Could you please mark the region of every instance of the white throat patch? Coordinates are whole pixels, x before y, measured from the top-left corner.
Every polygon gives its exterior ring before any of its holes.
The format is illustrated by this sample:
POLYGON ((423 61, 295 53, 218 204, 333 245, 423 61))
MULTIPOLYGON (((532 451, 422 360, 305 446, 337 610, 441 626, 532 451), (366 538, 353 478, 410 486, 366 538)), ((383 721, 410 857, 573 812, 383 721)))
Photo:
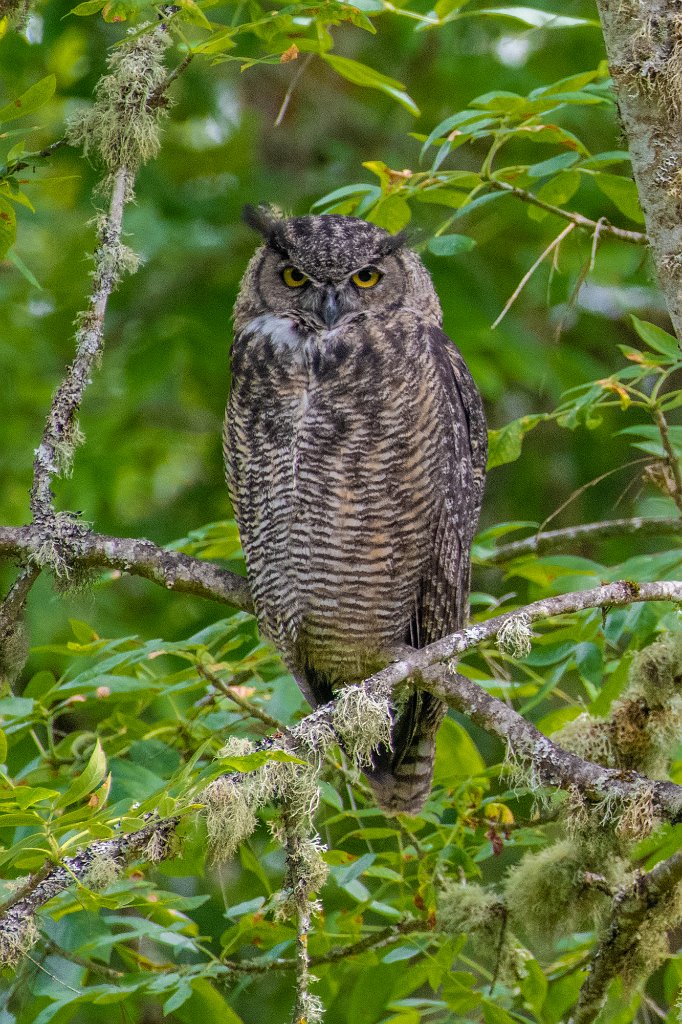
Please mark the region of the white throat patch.
POLYGON ((248 336, 256 334, 267 337, 275 347, 288 348, 300 348, 306 338, 297 331, 294 321, 290 318, 270 313, 260 315, 249 321, 243 329, 243 334, 248 336))

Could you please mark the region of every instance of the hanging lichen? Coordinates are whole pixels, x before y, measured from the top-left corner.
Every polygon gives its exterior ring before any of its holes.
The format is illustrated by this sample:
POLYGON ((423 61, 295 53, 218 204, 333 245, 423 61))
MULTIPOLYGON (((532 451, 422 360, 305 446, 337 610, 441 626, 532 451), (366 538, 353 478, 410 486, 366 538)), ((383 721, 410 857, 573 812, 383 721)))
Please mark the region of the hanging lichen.
POLYGON ((112 51, 108 59, 109 74, 102 77, 97 84, 94 104, 74 118, 69 127, 68 136, 70 144, 82 146, 85 154, 102 163, 110 173, 124 167, 133 173, 144 163, 157 155, 160 147, 160 120, 167 112, 167 104, 162 105, 150 103, 155 91, 163 85, 166 75, 163 59, 165 49, 169 42, 167 33, 156 26, 150 31, 144 31, 145 25, 132 29, 130 38, 112 51))

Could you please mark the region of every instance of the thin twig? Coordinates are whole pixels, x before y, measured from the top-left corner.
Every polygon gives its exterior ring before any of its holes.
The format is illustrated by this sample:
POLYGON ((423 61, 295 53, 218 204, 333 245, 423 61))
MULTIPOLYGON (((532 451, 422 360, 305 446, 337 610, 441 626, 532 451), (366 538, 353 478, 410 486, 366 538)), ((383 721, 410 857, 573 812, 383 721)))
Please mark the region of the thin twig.
POLYGON ((43 936, 42 943, 46 949, 46 951, 80 966, 92 973, 97 974, 112 981, 117 981, 124 977, 124 973, 109 967, 106 964, 100 963, 78 955, 66 949, 59 945, 51 939, 43 936))
POLYGON ((274 123, 274 127, 279 127, 283 120, 287 110, 294 91, 313 58, 314 54, 310 52, 301 62, 289 85, 274 123))
POLYGON ((576 227, 591 232, 596 232, 608 234, 621 240, 640 245, 646 245, 648 241, 647 235, 641 232, 624 229, 615 226, 602 217, 598 222, 573 211, 569 211, 539 199, 532 193, 493 178, 486 178, 487 183, 496 190, 506 192, 525 202, 571 222, 576 227))
POLYGON ((24 154, 15 161, 0 168, 0 178, 9 177, 26 168, 32 165, 37 161, 48 158, 60 149, 69 144, 67 138, 61 138, 39 151, 24 154))
POLYGON ((666 456, 666 462, 671 472, 674 484, 671 495, 681 513, 682 513, 682 474, 680 468, 680 461, 673 447, 669 432, 669 426, 663 413, 658 407, 655 411, 655 420, 666 456))
POLYGON ((236 693, 234 688, 237 683, 227 683, 204 665, 197 664, 197 670, 201 676, 209 682, 225 696, 252 717, 257 719, 286 736, 290 736, 290 730, 286 724, 271 716, 256 704, 236 693))
MULTIPOLYGON (((393 925, 388 926, 375 933, 370 934, 350 945, 334 947, 326 953, 308 958, 308 967, 313 968, 339 962, 351 957, 359 955, 369 950, 378 950, 386 947, 405 935, 418 933, 425 934, 433 931, 433 926, 427 921, 408 918, 393 925)), ((236 973, 253 974, 266 973, 271 970, 295 970, 298 962, 297 958, 279 958, 274 960, 251 960, 239 961, 225 960, 222 965, 226 970, 236 973)))
POLYGON ((491 326, 491 329, 495 329, 502 320, 534 273, 548 255, 556 250, 561 243, 576 227, 575 223, 571 221, 553 240, 542 253, 523 277, 505 305, 503 309, 491 326))
POLYGON ((147 100, 146 106, 150 110, 165 103, 165 94, 174 81, 188 68, 194 57, 194 53, 188 53, 184 58, 168 75, 164 81, 154 90, 150 94, 147 100))
POLYGON ((682 535, 682 521, 679 517, 661 518, 651 518, 635 517, 586 524, 554 530, 539 532, 529 537, 497 546, 493 550, 476 559, 484 564, 497 564, 507 562, 515 558, 556 550, 560 551, 570 547, 574 544, 617 536, 646 535, 644 536, 682 535))

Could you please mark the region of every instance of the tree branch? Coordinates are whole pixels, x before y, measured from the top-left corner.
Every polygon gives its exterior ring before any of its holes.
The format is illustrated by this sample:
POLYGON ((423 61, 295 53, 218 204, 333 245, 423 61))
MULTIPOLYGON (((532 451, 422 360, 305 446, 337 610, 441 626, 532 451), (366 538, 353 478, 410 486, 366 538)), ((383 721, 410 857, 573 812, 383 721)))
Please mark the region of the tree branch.
POLYGON ((592 957, 589 974, 581 989, 572 1024, 590 1024, 596 1017, 604 1004, 611 981, 621 974, 624 964, 640 942, 640 929, 647 919, 682 880, 682 851, 678 851, 666 860, 660 862, 648 873, 636 875, 633 881, 615 896, 611 919, 592 957))
POLYGON ((597 0, 608 58, 621 120, 627 136, 633 171, 659 280, 677 338, 682 340, 682 220, 679 214, 680 194, 679 173, 682 168, 682 156, 680 147, 682 96, 680 85, 681 61, 679 42, 679 5, 676 0, 649 0, 644 4, 628 0, 597 0))
MULTIPOLYGON (((110 569, 144 578, 169 590, 186 593, 233 606, 248 612, 254 611, 247 580, 208 561, 203 561, 178 552, 162 548, 145 539, 121 538, 89 533, 75 539, 69 553, 72 565, 86 569, 110 569)), ((43 543, 49 538, 49 527, 24 526, 20 527, 0 527, 0 555, 24 559, 33 559, 43 543)))
POLYGON ((540 784, 567 790, 575 789, 589 802, 600 803, 610 794, 623 804, 642 795, 644 789, 650 793, 653 805, 662 818, 673 822, 682 821, 682 786, 666 781, 652 781, 637 773, 602 767, 565 750, 554 743, 506 703, 488 694, 482 687, 465 677, 442 666, 425 669, 418 684, 489 732, 499 737, 508 745, 510 752, 531 764, 534 776, 540 784))
POLYGON ((522 619, 529 624, 534 621, 596 608, 622 607, 641 601, 659 601, 682 602, 682 581, 663 581, 637 584, 629 581, 619 581, 587 590, 568 593, 540 600, 513 611, 507 612, 468 627, 401 658, 366 681, 365 685, 385 686, 387 693, 395 685, 439 662, 446 661, 495 638, 505 624, 515 619, 522 619))
POLYGON ((665 535, 682 535, 682 521, 679 517, 659 518, 633 517, 579 525, 555 530, 541 532, 519 540, 496 546, 493 550, 477 559, 484 564, 497 564, 510 561, 515 558, 531 554, 538 554, 550 550, 564 550, 576 543, 626 535, 660 536, 665 535))
MULTIPOLYGON (((368 694, 390 701, 394 687, 412 676, 412 684, 424 688, 505 741, 514 753, 530 763, 540 783, 578 791, 590 800, 598 802, 613 796, 624 804, 647 793, 657 814, 671 822, 682 821, 682 787, 671 782, 651 781, 634 772, 603 768, 562 750, 505 703, 491 696, 483 688, 439 664, 494 639, 511 620, 522 622, 525 629, 533 621, 595 608, 623 607, 641 601, 682 601, 682 581, 668 581, 639 584, 623 581, 592 589, 548 598, 469 627, 403 657, 360 684, 368 694)), ((114 565, 178 589, 235 603, 249 593, 246 581, 211 565, 178 553, 164 551, 147 542, 94 536, 83 537, 78 557, 85 563, 114 565)), ((145 826, 137 833, 96 842, 75 857, 65 860, 66 867, 49 868, 27 883, 0 920, 0 939, 69 885, 75 877, 82 880, 96 855, 119 861, 143 854, 151 839, 170 835, 177 823, 176 817, 145 826)), ((334 727, 335 701, 318 708, 290 730, 289 749, 305 757, 310 751, 311 737, 334 727)), ((0 547, 13 552, 31 549, 31 527, 0 529, 0 547)))
MULTIPOLYGON (((370 950, 377 950, 392 944, 398 939, 409 934, 433 932, 433 928, 427 921, 408 918, 366 936, 349 946, 336 946, 326 953, 310 957, 308 965, 313 968, 338 962, 370 950)), ((295 970, 297 965, 297 958, 279 958, 266 961, 259 959, 238 961, 228 960, 223 961, 222 965, 227 971, 235 973, 254 974, 266 973, 271 970, 295 970)))
POLYGON ((620 228, 612 224, 604 218, 595 221, 576 212, 566 210, 561 207, 544 202, 532 193, 492 177, 485 179, 492 189, 508 193, 524 202, 535 206, 545 211, 570 221, 577 227, 597 235, 608 234, 621 240, 640 245, 646 245, 648 241, 647 235, 641 232, 620 228))
POLYGON ((77 416, 84 393, 102 349, 104 318, 109 297, 120 275, 120 262, 113 254, 120 245, 124 205, 131 188, 131 173, 124 165, 115 173, 109 210, 98 231, 98 244, 94 257, 96 266, 93 290, 77 336, 77 348, 76 355, 53 399, 40 444, 36 450, 34 464, 34 480, 31 492, 31 511, 34 522, 43 524, 54 517, 51 486, 53 478, 67 472, 78 438, 77 416))
POLYGON ((137 856, 143 856, 152 839, 156 847, 169 848, 169 841, 178 823, 178 818, 169 818, 148 825, 136 832, 106 840, 97 840, 75 856, 65 858, 62 864, 53 866, 46 865, 26 882, 14 896, 7 899, 0 914, 0 948, 7 949, 11 944, 11 936, 22 936, 27 922, 32 920, 35 913, 42 906, 73 885, 75 879, 79 881, 85 880, 93 863, 100 858, 115 862, 120 869, 137 856))

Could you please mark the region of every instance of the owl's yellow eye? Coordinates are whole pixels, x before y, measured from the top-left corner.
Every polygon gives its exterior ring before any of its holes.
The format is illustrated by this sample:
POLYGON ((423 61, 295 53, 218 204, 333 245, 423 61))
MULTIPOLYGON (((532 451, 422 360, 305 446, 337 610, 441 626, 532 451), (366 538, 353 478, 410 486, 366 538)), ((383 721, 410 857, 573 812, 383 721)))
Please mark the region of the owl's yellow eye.
POLYGON ((372 288, 378 283, 382 276, 379 271, 372 267, 366 267, 352 275, 352 281, 358 288, 372 288))
POLYGON ((291 288, 299 288, 308 282, 310 278, 297 268, 292 266, 286 266, 282 272, 282 278, 285 284, 291 288))

